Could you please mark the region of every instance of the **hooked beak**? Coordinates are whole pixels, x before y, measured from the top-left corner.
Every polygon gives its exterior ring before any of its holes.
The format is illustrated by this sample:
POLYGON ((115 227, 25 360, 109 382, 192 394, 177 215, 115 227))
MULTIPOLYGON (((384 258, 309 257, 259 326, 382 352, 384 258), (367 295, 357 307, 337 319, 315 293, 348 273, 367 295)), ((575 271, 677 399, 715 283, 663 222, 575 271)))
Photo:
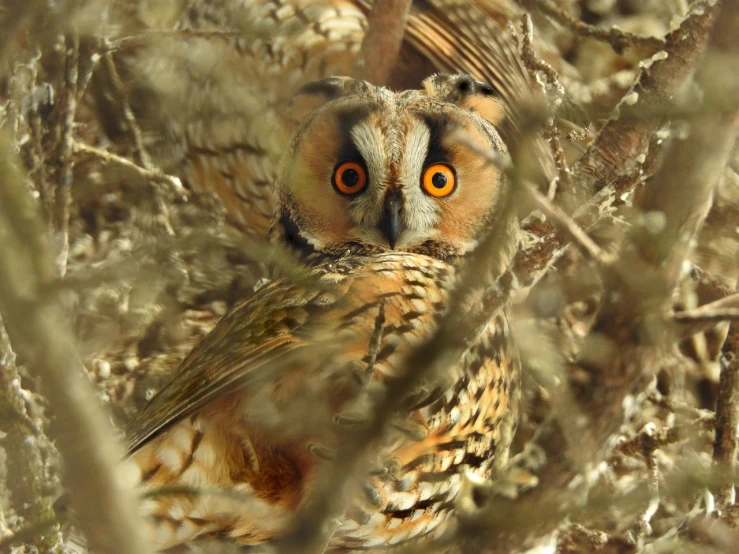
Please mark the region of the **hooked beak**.
POLYGON ((384 207, 382 216, 378 226, 379 230, 385 235, 391 248, 395 248, 396 242, 403 229, 400 215, 400 211, 402 207, 402 200, 399 192, 392 191, 387 193, 384 203, 384 207))

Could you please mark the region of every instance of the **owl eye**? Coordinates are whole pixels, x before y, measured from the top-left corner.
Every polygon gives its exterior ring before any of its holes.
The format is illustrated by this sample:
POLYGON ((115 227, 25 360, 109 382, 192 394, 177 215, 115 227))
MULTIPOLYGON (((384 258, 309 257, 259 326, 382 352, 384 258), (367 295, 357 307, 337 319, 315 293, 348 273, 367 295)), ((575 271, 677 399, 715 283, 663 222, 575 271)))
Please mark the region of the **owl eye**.
POLYGON ((353 162, 343 162, 335 169, 333 181, 335 187, 341 194, 348 195, 355 195, 364 189, 367 184, 367 174, 365 169, 359 163, 353 162))
POLYGON ((454 190, 456 185, 456 177, 453 169, 449 165, 437 163, 426 168, 423 174, 422 181, 423 189, 429 194, 434 197, 441 198, 449 196, 454 190))

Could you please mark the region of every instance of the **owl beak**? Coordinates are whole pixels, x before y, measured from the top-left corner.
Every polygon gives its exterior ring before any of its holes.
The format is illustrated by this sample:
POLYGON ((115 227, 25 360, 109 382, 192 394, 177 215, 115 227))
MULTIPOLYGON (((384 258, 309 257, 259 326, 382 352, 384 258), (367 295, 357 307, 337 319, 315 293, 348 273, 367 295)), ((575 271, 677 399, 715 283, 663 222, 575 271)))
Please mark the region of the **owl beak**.
POLYGON ((384 207, 382 216, 378 226, 379 230, 385 235, 391 248, 394 249, 398 238, 403 229, 400 214, 402 206, 402 198, 398 192, 392 191, 387 193, 384 203, 384 207))

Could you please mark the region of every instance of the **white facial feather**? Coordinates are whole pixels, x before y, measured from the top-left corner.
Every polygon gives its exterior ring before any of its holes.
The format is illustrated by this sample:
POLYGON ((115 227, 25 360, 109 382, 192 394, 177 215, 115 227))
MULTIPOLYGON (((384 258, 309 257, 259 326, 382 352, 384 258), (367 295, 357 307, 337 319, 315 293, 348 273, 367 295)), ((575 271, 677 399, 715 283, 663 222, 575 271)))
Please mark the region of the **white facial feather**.
POLYGON ((381 217, 386 189, 388 166, 388 158, 386 150, 386 141, 380 129, 375 125, 369 122, 364 122, 355 126, 351 132, 351 137, 356 147, 367 165, 369 182, 368 189, 353 202, 351 209, 354 220, 368 226, 375 226, 381 217))
POLYGON ((429 129, 421 120, 414 120, 404 137, 396 127, 389 127, 387 132, 392 131, 395 141, 402 141, 402 145, 392 144, 377 125, 369 121, 357 124, 351 131, 351 139, 367 164, 369 183, 367 191, 353 200, 350 209, 354 220, 361 225, 353 231, 353 237, 383 246, 387 239, 375 228, 382 215, 389 177, 389 166, 394 160, 398 167, 398 185, 404 198, 403 221, 405 228, 396 242, 399 247, 417 245, 439 234, 435 228, 439 220, 438 207, 435 200, 431 198, 422 191, 420 183, 431 136, 429 129))
MULTIPOLYGON (((422 122, 415 119, 406 136, 405 155, 402 160, 400 178, 405 207, 403 216, 405 225, 410 234, 419 235, 428 234, 438 222, 439 215, 436 201, 424 193, 421 188, 421 182, 423 167, 427 154, 431 137, 428 127, 422 122)), ((400 237, 401 242, 408 239, 400 237)))

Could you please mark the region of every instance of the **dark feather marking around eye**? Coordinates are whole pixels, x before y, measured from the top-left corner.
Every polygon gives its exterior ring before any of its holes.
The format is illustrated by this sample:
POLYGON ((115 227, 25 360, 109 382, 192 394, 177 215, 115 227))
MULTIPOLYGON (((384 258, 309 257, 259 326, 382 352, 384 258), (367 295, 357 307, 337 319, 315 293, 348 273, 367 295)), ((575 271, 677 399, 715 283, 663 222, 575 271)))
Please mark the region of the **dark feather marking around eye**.
POLYGON ((283 241, 292 247, 303 256, 307 256, 314 253, 315 249, 300 233, 299 227, 291 218, 289 214, 286 210, 283 210, 280 216, 280 223, 284 230, 284 234, 283 241))
POLYGON ((425 114, 422 117, 430 132, 430 137, 427 155, 424 163, 424 167, 440 162, 444 162, 449 163, 449 152, 444 142, 450 128, 454 126, 450 119, 447 115, 433 114, 425 114))
POLYGON ((342 81, 334 78, 327 78, 310 82, 304 85, 296 92, 296 96, 301 95, 314 95, 319 94, 330 100, 336 99, 342 94, 343 90, 342 81))
POLYGON ((370 105, 347 107, 336 112, 339 128, 339 134, 341 138, 339 153, 337 162, 352 161, 358 162, 365 166, 366 170, 366 164, 352 139, 351 134, 353 128, 367 118, 371 113, 379 108, 379 105, 369 104, 370 105))

